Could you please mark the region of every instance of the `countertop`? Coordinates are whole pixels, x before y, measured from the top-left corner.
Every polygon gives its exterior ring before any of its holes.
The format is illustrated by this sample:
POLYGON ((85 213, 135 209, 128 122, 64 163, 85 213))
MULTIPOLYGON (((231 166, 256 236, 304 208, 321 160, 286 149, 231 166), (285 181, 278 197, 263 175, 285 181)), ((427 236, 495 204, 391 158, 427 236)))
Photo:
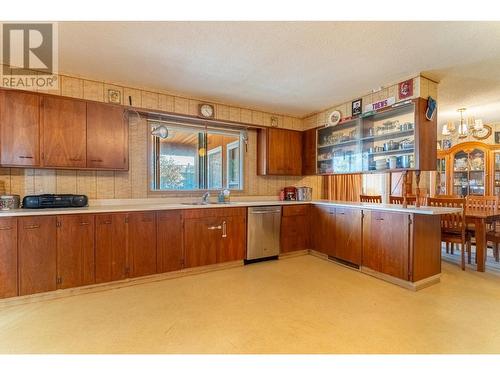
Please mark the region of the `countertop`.
POLYGON ((276 200, 254 201, 235 201, 228 204, 222 204, 212 203, 204 205, 176 203, 146 202, 139 200, 135 204, 134 200, 127 200, 120 203, 111 204, 91 205, 87 207, 79 208, 58 208, 36 209, 17 209, 0 211, 0 218, 5 217, 28 216, 56 215, 71 214, 90 214, 120 212, 172 210, 181 209, 198 209, 219 208, 242 207, 283 205, 310 204, 325 205, 335 207, 346 207, 370 210, 388 211, 427 215, 439 215, 460 212, 461 210, 457 208, 429 207, 419 207, 409 206, 403 209, 402 205, 366 203, 339 201, 320 200, 306 201, 282 201, 276 200))

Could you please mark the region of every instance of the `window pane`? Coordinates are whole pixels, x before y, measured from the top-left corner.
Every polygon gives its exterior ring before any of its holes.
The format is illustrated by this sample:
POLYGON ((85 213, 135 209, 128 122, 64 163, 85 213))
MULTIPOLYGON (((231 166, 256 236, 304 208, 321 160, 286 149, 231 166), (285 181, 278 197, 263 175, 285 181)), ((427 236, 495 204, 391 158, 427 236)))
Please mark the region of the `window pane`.
POLYGON ((191 190, 199 188, 199 179, 200 161, 198 155, 198 133, 191 130, 187 130, 169 129, 169 135, 167 139, 160 139, 159 172, 159 180, 160 184, 159 189, 172 190, 191 190))
POLYGON ((227 176, 228 180, 227 187, 230 189, 240 189, 240 145, 238 141, 228 145, 227 160, 227 176))
POLYGON ((221 189, 223 183, 222 160, 222 146, 218 147, 208 151, 208 189, 221 189))

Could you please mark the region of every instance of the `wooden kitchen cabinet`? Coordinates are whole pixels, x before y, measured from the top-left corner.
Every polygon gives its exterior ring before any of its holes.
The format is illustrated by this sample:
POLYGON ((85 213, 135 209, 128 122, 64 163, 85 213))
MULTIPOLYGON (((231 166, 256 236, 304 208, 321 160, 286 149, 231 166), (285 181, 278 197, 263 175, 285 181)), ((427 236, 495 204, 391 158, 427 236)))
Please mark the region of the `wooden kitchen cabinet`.
POLYGON ((302 135, 303 140, 302 141, 303 145, 302 150, 302 175, 313 175, 317 174, 317 131, 314 127, 314 129, 310 129, 303 132, 302 135))
POLYGON ((246 254, 247 234, 247 219, 246 215, 239 215, 237 216, 227 216, 223 217, 222 224, 223 227, 222 232, 221 246, 219 249, 217 256, 217 263, 222 263, 232 261, 243 260, 246 254))
POLYGON ((56 282, 57 268, 56 270, 57 258, 56 235, 56 216, 32 216, 18 218, 18 250, 19 272, 19 295, 25 295, 55 290, 57 286, 56 282))
POLYGON ((239 208, 224 208, 202 209, 186 210, 184 213, 184 237, 185 267, 195 267, 236 260, 244 259, 246 248, 246 208, 239 208))
POLYGON ((41 104, 41 120, 43 137, 42 148, 42 162, 44 167, 62 167, 85 168, 87 163, 86 144, 87 130, 86 119, 86 102, 78 100, 47 96, 43 96, 41 104))
POLYGON ((281 227, 280 240, 282 253, 308 249, 310 248, 310 217, 309 213, 311 208, 309 205, 285 205, 282 209, 281 227))
POLYGON ((399 213, 379 211, 366 211, 363 223, 363 243, 362 266, 378 272, 404 280, 410 280, 409 269, 410 215, 406 213, 399 213))
POLYGON ((128 230, 127 225, 127 213, 116 213, 114 214, 102 214, 96 215, 95 222, 96 223, 95 234, 96 283, 106 282, 123 279, 127 277, 129 272, 127 265, 127 234, 128 230))
POLYGON ((333 253, 336 258, 359 266, 361 264, 362 246, 362 212, 360 209, 341 207, 335 207, 335 247, 333 253))
POLYGON ((57 281, 58 287, 63 289, 87 285, 95 283, 95 255, 94 248, 95 220, 94 215, 87 215, 62 215, 57 217, 57 281))
POLYGON ((333 207, 322 205, 314 205, 311 209, 311 240, 312 248, 317 251, 331 256, 335 256, 335 208, 333 207))
POLYGON ((0 218, 0 298, 4 298, 13 297, 18 295, 18 265, 17 234, 17 218, 0 218))
POLYGON ((130 277, 135 277, 144 276, 156 273, 157 269, 157 261, 156 212, 131 212, 128 216, 128 260, 130 271, 130 277))
POLYGON ((124 117, 124 111, 122 107, 108 104, 87 102, 87 168, 100 169, 123 170, 128 170, 128 122, 124 117))
POLYGON ((0 164, 8 166, 25 167, 40 166, 40 144, 39 97, 37 94, 6 90, 0 90, 0 164))
POLYGON ((258 134, 257 150, 258 154, 257 171, 257 175, 286 175, 295 176, 302 175, 302 132, 293 130, 273 128, 259 129, 258 134))
POLYGON ((170 211, 161 211, 157 213, 157 273, 161 273, 183 269, 184 262, 183 241, 183 219, 181 210, 174 210, 170 211))

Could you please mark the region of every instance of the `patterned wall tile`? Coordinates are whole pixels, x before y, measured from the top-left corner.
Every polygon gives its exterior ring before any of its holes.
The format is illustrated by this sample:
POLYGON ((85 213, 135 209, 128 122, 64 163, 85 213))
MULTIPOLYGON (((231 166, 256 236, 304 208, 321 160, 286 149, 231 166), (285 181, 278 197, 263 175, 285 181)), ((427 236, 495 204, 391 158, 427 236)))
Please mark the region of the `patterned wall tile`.
POLYGON ((174 97, 170 95, 160 94, 159 97, 159 109, 163 111, 169 112, 173 112, 174 110, 174 97))
POLYGON ((142 91, 141 94, 141 107, 144 108, 151 109, 155 109, 153 110, 159 109, 159 98, 157 93, 146 91, 142 91))
POLYGON ((185 98, 179 97, 175 96, 177 97, 174 97, 174 112, 181 114, 188 114, 189 112, 189 100, 185 98))
POLYGON ((83 98, 83 81, 82 79, 65 76, 62 76, 61 85, 61 95, 76 98, 83 98))
POLYGON ((76 175, 77 185, 77 194, 82 194, 87 195, 89 199, 97 199, 97 180, 95 171, 77 171, 77 177, 76 175))
POLYGON ((216 107, 216 118, 220 120, 229 120, 229 107, 225 105, 219 104, 217 104, 216 107))
POLYGON ((104 101, 104 83, 100 82, 85 80, 83 82, 83 98, 87 100, 92 100, 102 102, 104 101))
POLYGON ((114 198, 115 180, 115 175, 113 171, 96 171, 96 195, 98 199, 109 199, 114 198))
POLYGON ((76 170, 56 170, 56 194, 77 194, 77 185, 76 170))

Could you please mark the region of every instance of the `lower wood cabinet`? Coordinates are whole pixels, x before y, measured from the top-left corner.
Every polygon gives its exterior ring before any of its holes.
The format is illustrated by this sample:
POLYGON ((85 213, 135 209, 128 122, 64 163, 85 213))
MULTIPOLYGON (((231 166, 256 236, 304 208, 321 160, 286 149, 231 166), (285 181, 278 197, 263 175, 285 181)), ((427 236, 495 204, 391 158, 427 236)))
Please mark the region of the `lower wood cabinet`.
POLYGON ((95 241, 96 275, 96 282, 100 283, 123 279, 127 277, 129 273, 127 262, 127 213, 118 213, 116 214, 104 214, 96 215, 95 241))
POLYGON ((19 271, 19 295, 25 295, 55 290, 57 288, 56 279, 57 270, 56 267, 57 262, 56 229, 56 216, 33 216, 31 217, 22 217, 18 219, 18 249, 19 271))
POLYGON ((334 236, 335 240, 335 244, 333 252, 334 257, 357 265, 361 265, 362 247, 362 211, 359 209, 339 207, 335 207, 335 232, 334 236))
POLYGON ((158 212, 157 217, 157 272, 161 273, 179 270, 184 267, 183 235, 182 210, 173 210, 171 211, 162 211, 158 212))
POLYGON ((299 250, 310 249, 310 215, 309 215, 311 207, 308 205, 288 205, 282 207, 281 230, 280 240, 281 246, 280 252, 284 253, 299 250))
POLYGON ((364 218, 363 235, 363 244, 362 265, 376 271, 405 280, 410 280, 409 269, 410 215, 406 213, 399 213, 379 211, 367 211, 364 218))
POLYGON ((313 249, 322 253, 332 256, 334 256, 335 244, 335 209, 336 208, 324 205, 315 205, 311 207, 311 244, 313 249))
POLYGON ((157 270, 157 262, 156 212, 134 212, 128 214, 128 262, 130 271, 129 276, 136 277, 154 274, 157 270))
POLYGON ((95 283, 95 263, 94 240, 95 231, 94 220, 94 215, 62 215, 57 217, 57 284, 58 288, 69 288, 91 284, 95 283))
POLYGON ((189 210, 184 211, 184 239, 185 267, 192 267, 203 266, 217 263, 244 259, 246 246, 246 208, 215 208, 213 209, 189 210))
POLYGON ((17 235, 17 218, 0 218, 0 298, 4 298, 13 297, 18 295, 18 285, 17 281, 18 275, 18 270, 17 235))

